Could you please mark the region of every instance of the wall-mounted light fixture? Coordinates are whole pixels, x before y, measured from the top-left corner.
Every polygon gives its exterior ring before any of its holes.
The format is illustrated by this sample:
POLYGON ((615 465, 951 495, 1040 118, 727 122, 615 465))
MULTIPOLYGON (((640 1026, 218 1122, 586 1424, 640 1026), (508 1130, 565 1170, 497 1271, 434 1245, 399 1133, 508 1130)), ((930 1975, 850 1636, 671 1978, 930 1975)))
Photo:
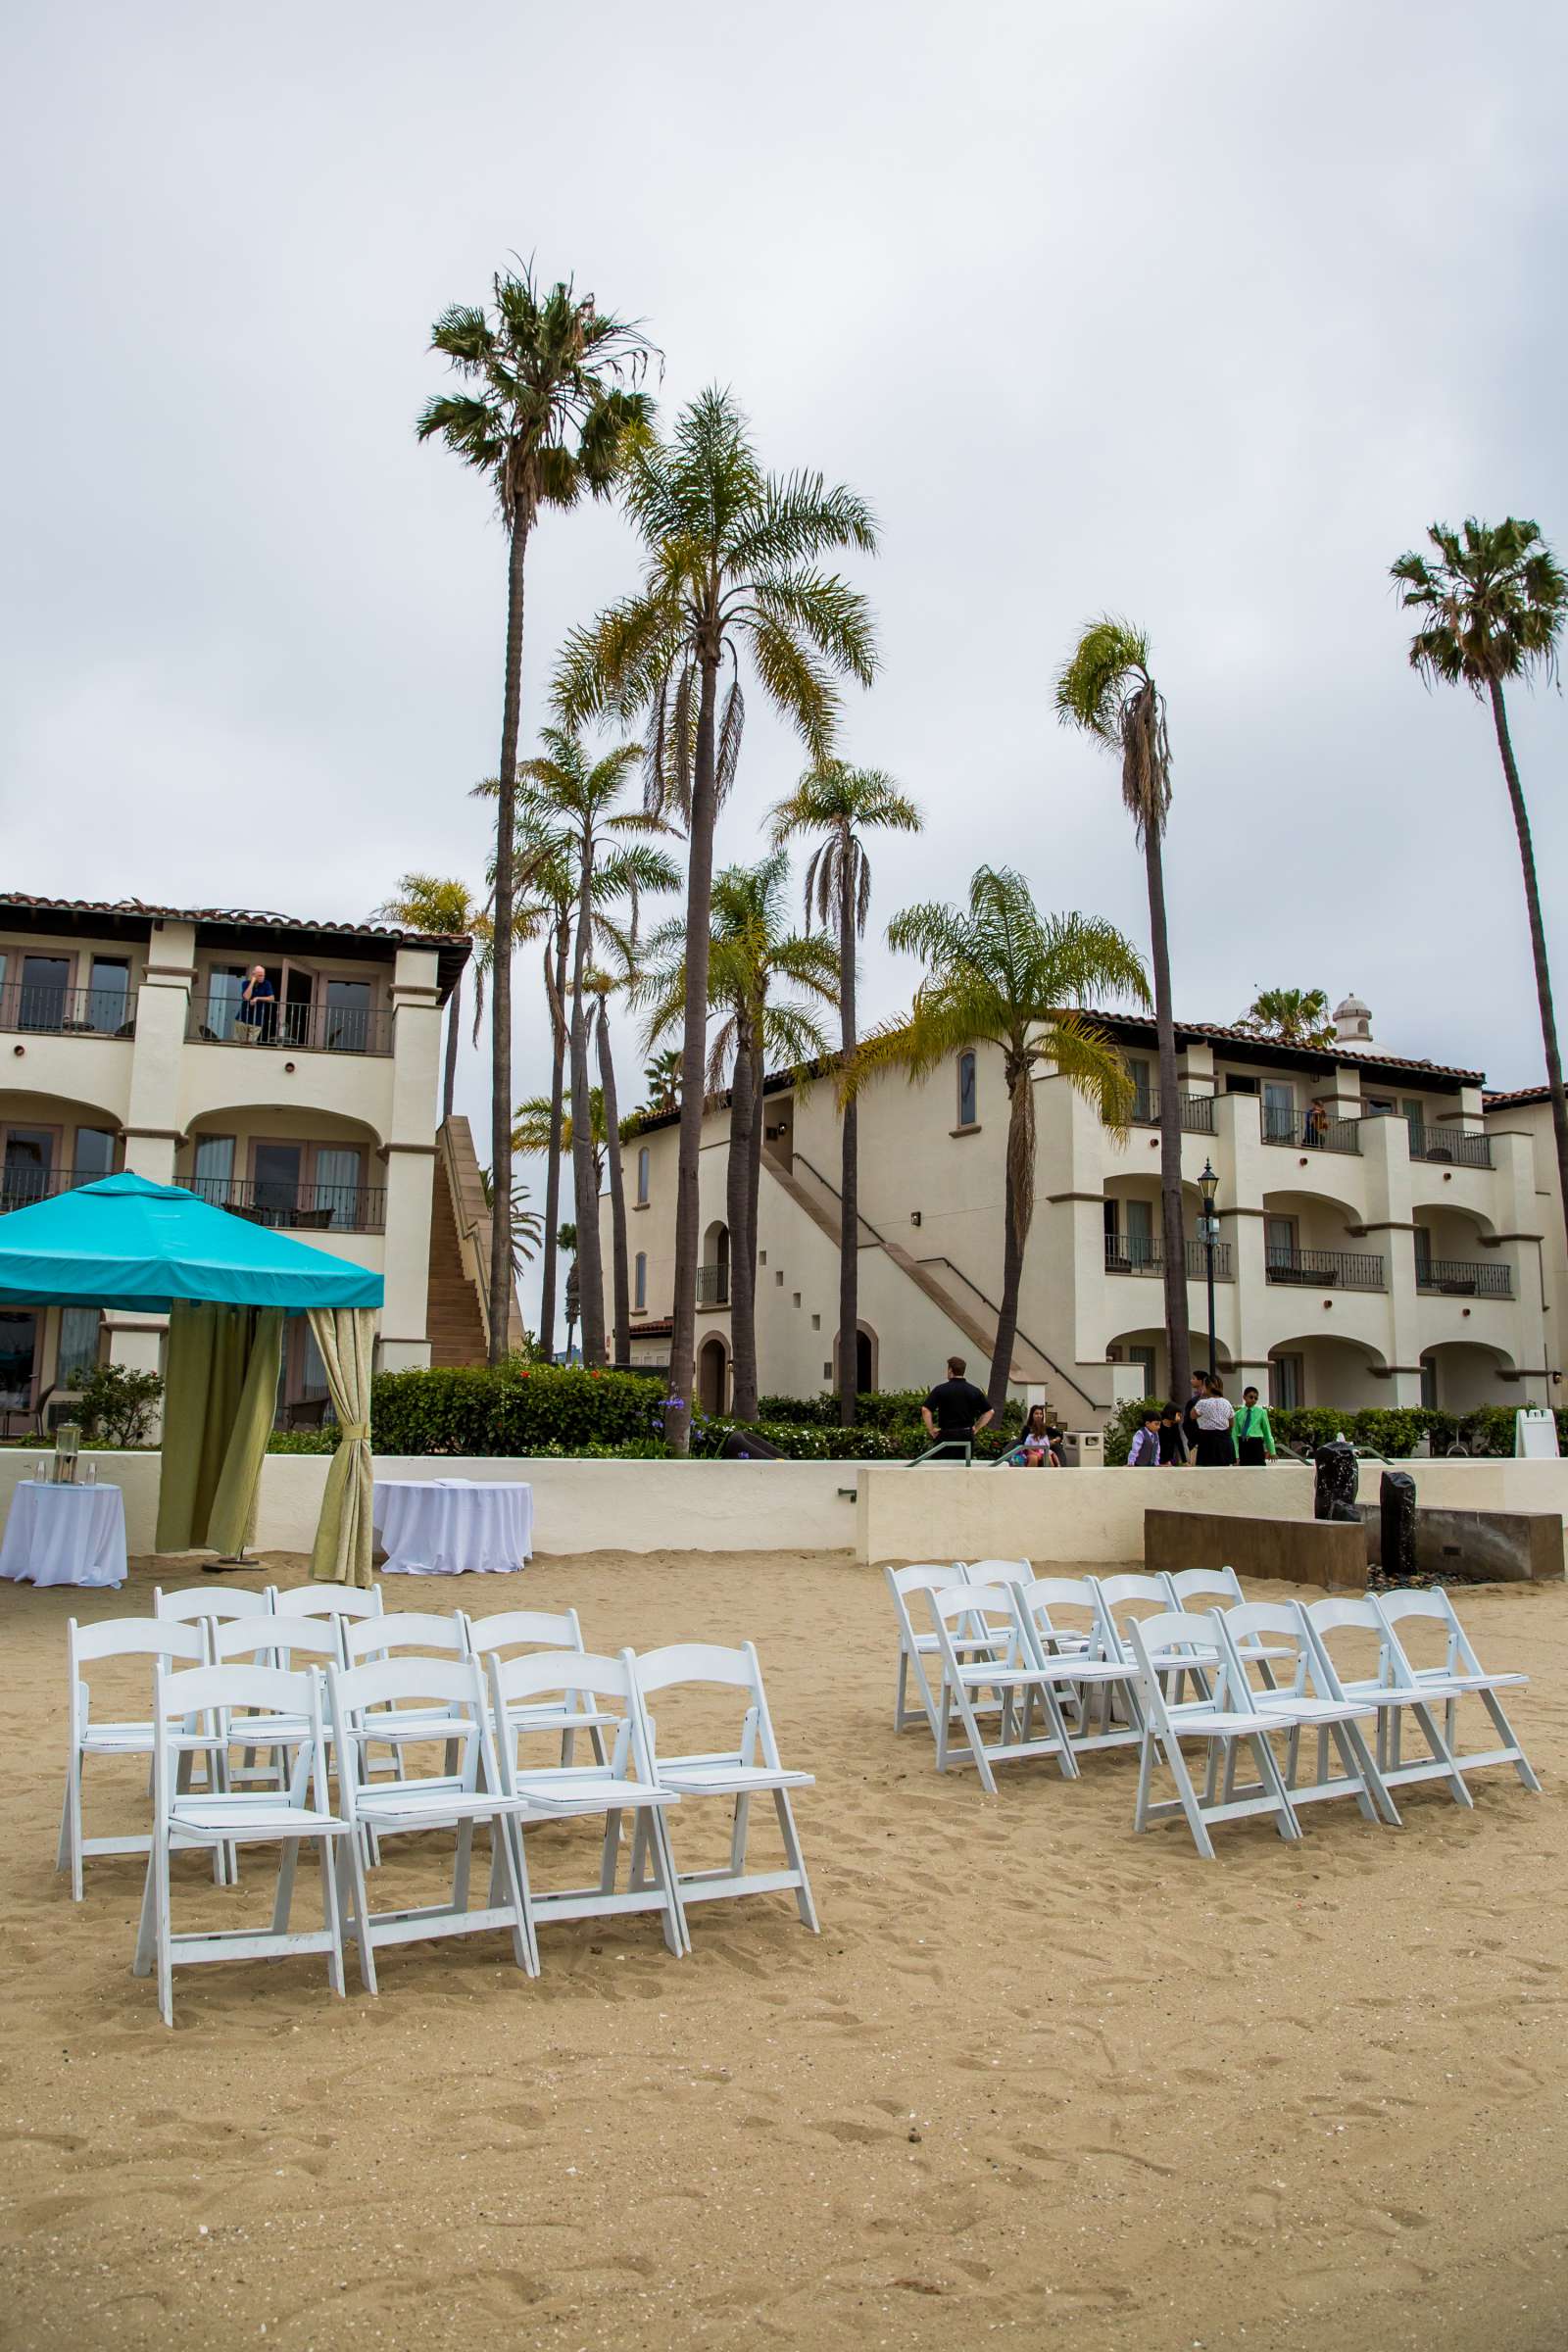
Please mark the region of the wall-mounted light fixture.
POLYGON ((922 1212, 918 1210, 910 1212, 910 1220, 911 1225, 918 1228, 922 1223, 922 1212))

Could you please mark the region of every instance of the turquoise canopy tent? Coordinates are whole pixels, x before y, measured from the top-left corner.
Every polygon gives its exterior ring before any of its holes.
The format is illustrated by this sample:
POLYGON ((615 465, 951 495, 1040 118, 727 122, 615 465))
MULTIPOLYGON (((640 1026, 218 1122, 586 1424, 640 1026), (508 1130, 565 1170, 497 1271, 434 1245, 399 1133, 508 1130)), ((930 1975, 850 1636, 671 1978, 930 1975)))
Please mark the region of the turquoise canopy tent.
POLYGON ((374 1312, 384 1298, 383 1280, 369 1270, 205 1202, 189 1192, 124 1172, 41 1201, 0 1218, 0 1304, 85 1304, 171 1314, 158 1536, 159 1549, 239 1548, 252 1520, 275 1394, 284 1314, 307 1312, 323 1361, 342 1436, 331 1468, 311 1569, 318 1578, 367 1584, 370 1581, 368 1382, 374 1312))

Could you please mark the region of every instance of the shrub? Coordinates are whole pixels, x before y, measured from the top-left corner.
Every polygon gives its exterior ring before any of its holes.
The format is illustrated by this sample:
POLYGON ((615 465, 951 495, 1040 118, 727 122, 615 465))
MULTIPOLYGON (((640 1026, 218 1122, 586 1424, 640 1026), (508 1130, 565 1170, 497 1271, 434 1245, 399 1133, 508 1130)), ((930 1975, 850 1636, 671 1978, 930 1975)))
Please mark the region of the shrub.
POLYGON ((662 1438, 662 1396, 640 1375, 563 1367, 530 1366, 514 1359, 504 1366, 446 1367, 379 1374, 371 1383, 371 1422, 374 1447, 382 1454, 525 1455, 554 1450, 573 1453, 593 1445, 613 1452, 662 1438))
POLYGON ((273 1431, 270 1436, 268 1449, 269 1453, 316 1455, 335 1453, 341 1435, 334 1424, 320 1429, 292 1431, 273 1431))
POLYGON ((164 1382, 157 1373, 141 1371, 115 1362, 97 1364, 82 1385, 77 1415, 85 1442, 124 1449, 145 1446, 149 1440, 154 1413, 164 1392, 164 1382))

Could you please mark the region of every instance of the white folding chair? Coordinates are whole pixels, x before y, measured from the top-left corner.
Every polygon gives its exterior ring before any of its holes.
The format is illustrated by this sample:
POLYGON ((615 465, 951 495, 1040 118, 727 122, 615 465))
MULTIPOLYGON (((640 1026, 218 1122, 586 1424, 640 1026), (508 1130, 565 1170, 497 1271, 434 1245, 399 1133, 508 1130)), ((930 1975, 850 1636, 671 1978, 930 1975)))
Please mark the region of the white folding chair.
POLYGON ((504 1792, 491 1734, 485 1675, 477 1659, 400 1656, 379 1659, 347 1671, 335 1668, 328 1674, 328 1701, 339 1767, 340 1803, 352 1833, 338 1848, 339 1894, 349 1902, 363 1984, 372 1995, 378 1990, 373 1951, 377 1946, 504 1929, 511 1934, 516 1965, 530 1975, 538 1974, 537 1952, 513 1833, 513 1820, 523 1804, 504 1792), (376 1838, 450 1828, 457 1832, 450 1901, 374 1911, 369 1906, 363 1846, 376 1838), (456 1772, 406 1778, 390 1785, 365 1777, 355 1725, 407 1701, 439 1706, 442 1732, 462 1751, 456 1772), (487 1904, 470 1909, 469 1888, 473 1830, 481 1821, 490 1827, 490 1886, 487 1904))
MULTIPOLYGON (((461 1659, 470 1656, 467 1622, 461 1612, 437 1613, 392 1611, 371 1618, 343 1620, 339 1628, 346 1669, 405 1652, 461 1659)), ((356 1716, 355 1729, 361 1749, 363 1771, 373 1770, 363 1762, 366 1742, 391 1747, 390 1775, 403 1779, 402 1749, 405 1744, 442 1738, 443 1709, 428 1706, 408 1708, 394 1705, 372 1709, 362 1721, 356 1716)), ((448 1753, 447 1770, 456 1769, 454 1753, 448 1753)))
MULTIPOLYGON (((793 1812, 791 1790, 814 1786, 814 1775, 784 1769, 768 1709, 756 1648, 749 1642, 736 1649, 697 1643, 670 1645, 636 1657, 635 1676, 653 1776, 658 1785, 683 1799, 713 1795, 734 1800, 728 1867, 675 1874, 683 1909, 693 1902, 786 1890, 793 1891, 800 1918, 814 1934, 819 1929, 793 1812), (700 1753, 661 1753, 651 1700, 677 1686, 716 1686, 743 1692, 748 1702, 735 1748, 700 1753), (788 1866, 782 1871, 747 1871, 746 1862, 752 1799, 772 1796, 788 1866)), ((667 1850, 672 1840, 666 1817, 651 1815, 639 1823, 639 1840, 663 1829, 667 1850)), ((638 1882, 644 1856, 633 1847, 632 1878, 638 1882)))
POLYGON ((1404 1680, 1387 1623, 1370 1594, 1363 1598, 1334 1597, 1305 1605, 1305 1614, 1316 1639, 1320 1663, 1330 1694, 1377 1710, 1376 1754, 1385 1788, 1428 1780, 1444 1780, 1454 1802, 1471 1809, 1474 1802, 1434 1713, 1441 1699, 1404 1680), (1404 1712, 1412 1715, 1427 1743, 1429 1755, 1405 1763, 1396 1728, 1404 1712), (1350 1632, 1364 1637, 1354 1668, 1335 1657, 1331 1636, 1350 1632), (1367 1672, 1367 1642, 1377 1643, 1375 1670, 1367 1672))
MULTIPOLYGON (((88 1756, 140 1756, 152 1763, 156 1742, 152 1716, 130 1720, 93 1721, 90 1684, 82 1669, 115 1659, 138 1658, 170 1665, 202 1665, 206 1656, 205 1633, 198 1625, 124 1617, 82 1626, 74 1619, 68 1621, 69 1727, 68 1772, 57 1851, 57 1869, 71 1868, 73 1899, 83 1900, 83 1859, 106 1854, 148 1854, 150 1835, 83 1838, 82 1770, 88 1756)), ((192 1755, 198 1751, 213 1756, 222 1744, 214 1727, 201 1728, 188 1725, 177 1768, 180 1788, 188 1787, 192 1755)))
POLYGON ((925 1591, 936 1638, 942 1676, 937 1700, 937 1770, 948 1770, 955 1713, 968 1753, 953 1756, 952 1761, 973 1761, 987 1793, 996 1794, 995 1764, 1034 1757, 1054 1756, 1065 1778, 1079 1777, 1058 1699, 1054 1667, 1044 1665, 1014 1606, 1015 1584, 987 1587, 967 1586, 925 1591), (997 1738, 987 1740, 981 1725, 979 1700, 986 1691, 992 1693, 1000 1709, 997 1738), (1033 1719, 1037 1704, 1044 1714, 1050 1731, 1036 1732, 1033 1719))
MULTIPOLYGON (((1228 1608, 1246 1605, 1247 1598, 1234 1567, 1214 1568, 1161 1573, 1170 1593, 1170 1606, 1181 1611, 1189 1611, 1206 1601, 1228 1608)), ((1274 1688, 1273 1665, 1281 1660, 1294 1666, 1296 1651, 1294 1643, 1275 1653, 1254 1635, 1246 1643, 1244 1653, 1250 1663, 1257 1662, 1265 1688, 1274 1688)), ((1183 1695, 1181 1679, 1177 1681, 1173 1692, 1178 1699, 1183 1695)))
MULTIPOLYGON (((1494 1765, 1511 1763, 1526 1788, 1539 1792, 1541 1784, 1524 1753, 1496 1693, 1501 1690, 1527 1687, 1529 1678, 1521 1673, 1490 1673, 1483 1669, 1471 1642, 1460 1623, 1446 1590, 1441 1589, 1393 1592, 1372 1596, 1386 1627, 1393 1658, 1402 1682, 1421 1690, 1430 1700, 1442 1699, 1445 1710, 1445 1745, 1461 1775, 1494 1765), (1479 1697, 1503 1744, 1477 1754, 1459 1751, 1456 1740, 1458 1701, 1465 1696, 1479 1697), (1416 1665, 1405 1636, 1413 1628, 1427 1622, 1437 1625, 1445 1648, 1441 1665, 1416 1665)), ((1398 1777, 1397 1730, 1400 1718, 1396 1713, 1391 1730, 1395 1780, 1398 1777)))
POLYGON ((1024 1645, 1032 1651, 1041 1672, 1054 1678, 1073 1756, 1142 1742, 1139 1669, 1125 1652, 1093 1578, 1037 1578, 1010 1588, 1024 1645))
POLYGON ((1035 1581, 1035 1571, 1031 1562, 1027 1560, 985 1559, 963 1564, 967 1581, 977 1586, 1027 1585, 1035 1581))
MULTIPOLYGON (((1401 1822, 1363 1734, 1363 1724, 1375 1721, 1375 1709, 1350 1701, 1335 1690, 1332 1668, 1325 1661, 1310 1622, 1299 1601, 1281 1603, 1247 1602, 1219 1615, 1238 1677, 1248 1681, 1250 1667, 1265 1679, 1251 1692, 1260 1714, 1289 1729, 1285 1779, 1294 1806, 1347 1795, 1354 1797, 1364 1818, 1375 1823, 1381 1817, 1396 1828, 1401 1822), (1315 1741, 1316 1778, 1302 1781, 1300 1763, 1303 1731, 1315 1741), (1331 1771, 1330 1746, 1337 1751, 1345 1771, 1337 1778, 1331 1771), (1286 1661, 1283 1682, 1273 1674, 1270 1661, 1286 1661)), ((1235 1743, 1226 1753, 1225 1796, 1234 1793, 1235 1743)))
POLYGON ((680 1800, 655 1780, 636 1685, 634 1655, 628 1648, 614 1658, 580 1652, 537 1652, 506 1659, 493 1650, 485 1658, 503 1790, 542 1812, 603 1817, 604 1830, 598 1885, 560 1891, 530 1888, 524 1838, 517 1837, 519 1869, 535 1929, 551 1922, 655 1911, 662 1915, 665 1945, 678 1957, 689 1948, 680 1898, 662 1826, 655 1819, 632 1844, 644 1851, 654 1882, 617 1889, 621 1814, 630 1813, 639 1832, 646 1816, 680 1800), (618 1719, 608 1764, 521 1768, 517 1755, 518 1733, 512 1727, 517 1711, 548 1697, 563 1702, 568 1689, 577 1694, 617 1703, 618 1719))
POLYGON ((917 1631, 909 1615, 909 1596, 915 1592, 946 1588, 968 1582, 962 1563, 933 1563, 884 1569, 899 1625, 899 1648, 894 1730, 899 1733, 923 1720, 934 1736, 936 1731, 936 1705, 925 1670, 925 1660, 937 1652, 936 1635, 917 1631), (907 1705, 908 1681, 911 1671, 920 1702, 918 1708, 907 1705))
MULTIPOLYGON (((521 1648, 586 1652, 577 1612, 573 1609, 559 1613, 536 1611, 507 1611, 466 1620, 470 1652, 482 1662, 492 1651, 500 1653, 521 1648)), ((542 1705, 518 1709, 514 1727, 517 1732, 560 1732, 561 1740, 560 1763, 570 1766, 574 1758, 577 1732, 586 1732, 599 1765, 609 1762, 603 1732, 617 1719, 612 1714, 586 1706, 580 1694, 567 1690, 561 1705, 542 1705)))
POLYGON ((1129 1618, 1125 1632, 1140 1672, 1144 1727, 1134 1829, 1141 1833, 1157 1822, 1184 1817, 1200 1856, 1215 1859, 1209 1827, 1228 1820, 1261 1814, 1271 1816, 1282 1839, 1298 1840, 1302 1835, 1267 1736, 1271 1725, 1256 1707, 1245 1676, 1227 1643, 1219 1615, 1169 1611, 1147 1618, 1129 1618), (1256 1793, 1215 1798, 1216 1757, 1239 1741, 1250 1745, 1259 1774, 1256 1793), (1207 1695, 1178 1703, 1165 1691, 1173 1661, 1204 1659, 1211 1683, 1207 1695), (1202 1740, 1208 1753, 1203 1799, 1198 1798, 1182 1748, 1183 1740, 1202 1740), (1153 1801, 1151 1795, 1153 1769, 1162 1757, 1178 1790, 1174 1801, 1153 1801))
POLYGON ((156 1668, 154 1694, 154 1828, 133 1970, 140 1978, 157 1971, 160 2015, 172 2026, 172 1968, 188 1964, 319 1952, 327 1956, 332 1990, 345 1992, 341 1924, 332 1845, 346 1834, 346 1823, 329 1809, 319 1676, 312 1670, 290 1673, 263 1665, 200 1666, 177 1676, 156 1668), (278 1885, 270 1930, 174 1933, 172 1926, 170 1853, 189 1848, 216 1849, 255 1843, 281 1845, 278 1885), (267 1718, 303 1720, 305 1727, 287 1790, 181 1792, 175 1784, 184 1723, 193 1713, 224 1719, 248 1708, 267 1718), (319 1930, 289 1932, 298 1846, 308 1840, 318 1847, 324 1923, 319 1930))

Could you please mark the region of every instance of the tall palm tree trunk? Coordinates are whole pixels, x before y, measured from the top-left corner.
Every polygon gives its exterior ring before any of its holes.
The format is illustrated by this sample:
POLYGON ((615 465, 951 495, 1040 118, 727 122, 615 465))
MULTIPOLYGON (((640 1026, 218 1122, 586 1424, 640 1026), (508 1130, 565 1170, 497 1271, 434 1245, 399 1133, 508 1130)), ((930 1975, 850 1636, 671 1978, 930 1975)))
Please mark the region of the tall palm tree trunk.
POLYGON ((704 1100, 715 789, 715 715, 718 659, 717 652, 703 655, 689 838, 688 892, 685 951, 686 987, 677 1174, 669 1391, 664 1425, 669 1449, 679 1456, 689 1452, 691 1404, 695 1375, 696 1281, 700 1241, 700 1161, 704 1100))
POLYGON ((1560 1199, 1568 1229, 1568 1098, 1565 1093, 1530 821, 1513 752, 1500 680, 1489 680, 1493 714, 1516 830, 1525 891, 1559 1177, 1560 1199))
MULTIPOLYGON (((841 1426, 853 1427, 857 1416, 858 1339, 858 1099, 852 1098, 842 1111, 838 1386, 841 1426)), ((846 842, 840 871, 839 938, 841 1008, 841 1038, 845 1068, 857 1048, 855 888, 854 863, 846 842)))
POLYGON ((1182 1187, 1182 1138, 1166 914, 1163 889, 1160 828, 1154 823, 1145 824, 1145 841, 1155 1006, 1160 1111, 1159 1115, 1163 1286, 1170 1390, 1173 1401, 1184 1407, 1190 1383, 1191 1356, 1182 1187))
POLYGON ((576 1264, 579 1285, 582 1357, 585 1365, 602 1365, 605 1349, 603 1264, 599 1223, 599 1185, 594 1152, 584 983, 590 932, 595 847, 589 834, 582 846, 570 1012, 570 1061, 573 1175, 577 1232, 576 1264))
MULTIPOLYGON (((558 1241, 565 1048, 561 1009, 564 998, 567 952, 567 921, 562 913, 556 921, 554 988, 549 988, 552 1042, 552 1078, 545 1203, 545 1224, 539 1344, 545 1361, 553 1361, 558 1269, 558 1241)), ((545 966, 548 985, 551 978, 548 948, 545 966)))
POLYGON ((761 1155, 765 1140, 764 1056, 759 1026, 753 1036, 753 1127, 747 1157, 747 1269, 749 1308, 753 1331, 753 1392, 760 1384, 755 1342, 760 1200, 761 1155))
POLYGON ((597 1016, 598 1060, 603 1098, 612 1215, 613 1326, 614 1361, 623 1365, 629 1361, 630 1313, 626 1209, 616 1090, 606 1002, 600 1001, 597 1016))
POLYGON ((1018 1089, 1032 1083, 1027 1070, 1009 1089, 1009 1122, 1004 1182, 1004 1241, 1003 1284, 987 1396, 988 1405, 999 1420, 1004 1406, 1017 1328, 1017 1313, 1025 1239, 1015 1170, 1025 1154, 1019 1130, 1025 1115, 1018 1089))
POLYGON ((750 1021, 743 1016, 737 1019, 736 1055, 731 1087, 730 1126, 726 1175, 726 1215, 730 1232, 729 1271, 732 1376, 732 1408, 737 1419, 756 1420, 758 1384, 755 1315, 755 1231, 750 1195, 752 1147, 759 1123, 750 1021))
POLYGON ((497 811, 497 846, 493 931, 491 1158, 492 1173, 489 1358, 496 1365, 508 1356, 514 1283, 512 1218, 513 1159, 512 986, 514 888, 515 781, 519 728, 525 561, 529 525, 525 514, 514 513, 510 532, 504 702, 497 811))
POLYGON ((461 971, 449 1001, 442 1100, 442 1124, 449 1122, 453 1115, 458 1058, 463 983, 461 971))

